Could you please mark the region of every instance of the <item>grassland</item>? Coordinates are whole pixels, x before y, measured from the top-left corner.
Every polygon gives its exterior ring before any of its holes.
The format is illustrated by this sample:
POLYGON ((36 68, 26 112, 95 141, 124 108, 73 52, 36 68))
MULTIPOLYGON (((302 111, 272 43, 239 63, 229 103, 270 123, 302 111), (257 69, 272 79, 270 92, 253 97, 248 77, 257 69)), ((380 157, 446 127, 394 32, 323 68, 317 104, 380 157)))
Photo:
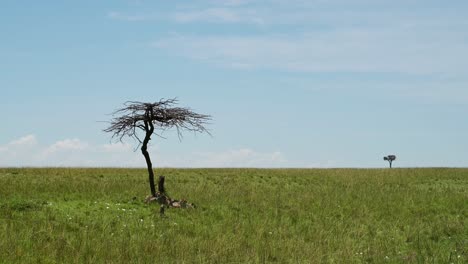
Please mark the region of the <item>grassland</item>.
POLYGON ((198 205, 197 209, 167 209, 165 218, 159 217, 157 205, 144 205, 143 200, 149 192, 146 171, 142 169, 13 169, 0 169, 0 263, 248 263, 468 263, 468 169, 335 169, 325 170, 281 169, 275 170, 251 169, 158 169, 155 173, 166 175, 166 187, 172 197, 184 198, 198 205))

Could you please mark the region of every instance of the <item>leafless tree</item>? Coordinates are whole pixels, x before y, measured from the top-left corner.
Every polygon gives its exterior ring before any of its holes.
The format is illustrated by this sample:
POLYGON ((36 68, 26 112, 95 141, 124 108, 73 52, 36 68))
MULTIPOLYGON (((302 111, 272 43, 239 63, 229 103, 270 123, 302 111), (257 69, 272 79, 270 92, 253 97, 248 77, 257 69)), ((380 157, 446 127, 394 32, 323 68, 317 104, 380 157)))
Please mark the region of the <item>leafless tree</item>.
POLYGON ((178 101, 175 99, 162 99, 158 102, 148 103, 133 101, 129 101, 125 103, 123 108, 116 110, 113 114, 114 118, 110 122, 110 126, 103 131, 113 133, 112 138, 118 138, 121 142, 123 138, 128 136, 137 140, 141 146, 141 150, 146 162, 149 176, 149 182, 152 196, 156 197, 156 191, 154 179, 154 174, 151 159, 148 150, 148 144, 153 134, 162 137, 156 130, 163 131, 173 128, 176 128, 180 140, 181 139, 183 130, 202 133, 209 133, 205 126, 210 119, 211 121, 211 116, 195 113, 190 108, 175 107, 178 101), (144 136, 143 140, 140 139, 139 132, 143 131, 144 136))
POLYGON ((389 155, 387 156, 386 156, 383 158, 384 160, 389 162, 389 165, 391 169, 392 167, 392 163, 395 159, 396 161, 396 156, 394 155, 389 155))

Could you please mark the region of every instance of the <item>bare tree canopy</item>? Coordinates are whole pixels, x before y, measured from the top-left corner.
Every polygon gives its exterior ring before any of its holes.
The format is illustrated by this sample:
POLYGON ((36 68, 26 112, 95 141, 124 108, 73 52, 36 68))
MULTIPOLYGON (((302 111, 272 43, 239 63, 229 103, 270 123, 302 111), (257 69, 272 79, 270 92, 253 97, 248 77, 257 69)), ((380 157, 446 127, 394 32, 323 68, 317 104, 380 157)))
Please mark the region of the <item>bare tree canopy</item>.
POLYGON ((182 137, 182 130, 204 133, 209 133, 205 126, 212 116, 195 113, 190 108, 175 107, 178 101, 175 99, 162 99, 158 102, 150 103, 131 101, 124 103, 124 107, 115 111, 112 115, 118 116, 111 120, 109 127, 103 131, 113 133, 113 138, 119 138, 119 140, 126 136, 134 138, 143 143, 139 138, 137 133, 139 129, 146 132, 151 130, 153 134, 155 128, 164 131, 171 128, 176 128, 179 137, 182 137))
POLYGON ((150 187, 152 196, 156 198, 166 196, 165 191, 156 192, 154 180, 154 174, 151 161, 150 156, 147 150, 148 142, 150 141, 153 134, 159 135, 154 130, 166 131, 167 129, 176 128, 179 138, 181 138, 183 130, 202 133, 209 133, 205 126, 211 118, 211 116, 197 113, 188 108, 176 107, 178 101, 175 99, 162 99, 158 102, 150 103, 131 101, 124 103, 124 107, 115 111, 112 115, 116 116, 110 122, 110 126, 103 131, 111 133, 113 138, 117 138, 121 141, 126 136, 137 139, 141 147, 142 154, 144 155, 148 170, 150 187), (137 134, 140 130, 144 132, 145 136, 142 141, 137 134))

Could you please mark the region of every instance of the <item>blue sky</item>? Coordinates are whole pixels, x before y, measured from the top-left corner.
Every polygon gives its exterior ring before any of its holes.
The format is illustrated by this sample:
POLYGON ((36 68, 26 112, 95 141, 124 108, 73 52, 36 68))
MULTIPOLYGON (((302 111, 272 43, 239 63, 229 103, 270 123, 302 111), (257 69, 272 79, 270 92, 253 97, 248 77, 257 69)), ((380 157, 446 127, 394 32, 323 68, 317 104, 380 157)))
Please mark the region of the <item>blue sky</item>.
POLYGON ((110 113, 128 100, 149 101, 177 97, 181 105, 214 116, 209 128, 214 136, 186 134, 181 142, 174 131, 165 133, 166 139, 154 138, 150 149, 155 166, 164 167, 386 167, 382 157, 387 154, 397 154, 396 167, 450 166, 468 167, 468 1, 396 0, 321 0, 257 1, 241 0, 149 1, 139 0, 103 1, 18 1, 2 0, 0 6, 0 121, 0 166, 146 166, 132 139, 121 143, 110 141, 110 135, 103 132, 110 113))

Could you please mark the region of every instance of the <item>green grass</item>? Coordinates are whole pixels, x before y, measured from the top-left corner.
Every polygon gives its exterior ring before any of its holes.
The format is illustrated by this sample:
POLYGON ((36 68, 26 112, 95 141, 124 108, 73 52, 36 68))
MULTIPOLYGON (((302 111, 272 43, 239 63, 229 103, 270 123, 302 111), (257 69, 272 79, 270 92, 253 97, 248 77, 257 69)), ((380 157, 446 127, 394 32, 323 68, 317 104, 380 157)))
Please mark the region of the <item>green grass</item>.
POLYGON ((332 169, 328 170, 304 169, 157 169, 156 174, 166 174, 166 187, 173 198, 184 198, 197 205, 197 209, 167 209, 165 218, 159 217, 158 205, 144 205, 143 200, 149 192, 146 170, 142 169, 0 169, 0 263, 249 263, 468 263, 468 169, 332 169))

